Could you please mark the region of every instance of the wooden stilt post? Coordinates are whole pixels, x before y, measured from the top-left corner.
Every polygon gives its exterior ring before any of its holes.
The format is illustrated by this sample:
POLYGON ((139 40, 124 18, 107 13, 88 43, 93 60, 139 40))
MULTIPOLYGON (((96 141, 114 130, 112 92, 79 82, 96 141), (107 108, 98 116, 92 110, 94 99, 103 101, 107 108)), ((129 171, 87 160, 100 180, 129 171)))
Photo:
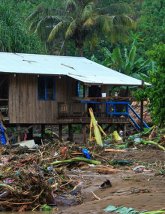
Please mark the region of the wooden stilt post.
POLYGON ((45 133, 45 125, 43 123, 41 126, 41 137, 43 140, 45 133))
POLYGON ((124 124, 123 137, 124 140, 126 137, 127 130, 127 126, 128 125, 124 124))
POLYGON ((33 139, 33 127, 30 127, 28 131, 28 138, 29 140, 33 139))
POLYGON ((59 140, 62 141, 62 124, 59 124, 59 140))
MULTIPOLYGON (((141 105, 140 118, 141 118, 140 125, 141 131, 143 131, 143 113, 144 109, 143 111, 144 107, 143 103, 144 105, 143 100, 143 98, 141 101, 141 105)), ((144 85, 144 82, 142 79, 142 86, 141 86, 143 90, 144 85)))
POLYGON ((72 124, 68 124, 68 137, 69 141, 73 142, 73 131, 72 124))
POLYGON ((21 142, 21 138, 20 134, 21 128, 19 124, 17 127, 18 136, 17 138, 17 142, 21 142))
POLYGON ((82 127, 83 140, 83 144, 86 144, 87 137, 86 136, 86 124, 83 124, 82 127))

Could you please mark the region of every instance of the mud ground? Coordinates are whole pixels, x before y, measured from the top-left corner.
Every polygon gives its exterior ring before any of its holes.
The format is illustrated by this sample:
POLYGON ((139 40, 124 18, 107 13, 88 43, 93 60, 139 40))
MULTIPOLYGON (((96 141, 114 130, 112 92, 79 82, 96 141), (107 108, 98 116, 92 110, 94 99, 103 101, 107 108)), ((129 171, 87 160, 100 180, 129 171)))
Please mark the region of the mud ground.
POLYGON ((83 203, 79 205, 75 206, 67 207, 60 207, 58 210, 58 214, 70 213, 71 214, 100 214, 105 213, 103 209, 110 205, 131 207, 139 211, 149 210, 157 210, 165 208, 165 152, 150 147, 146 148, 131 149, 124 153, 117 153, 113 152, 103 153, 102 155, 105 159, 110 160, 114 159, 131 160, 133 161, 133 165, 129 166, 114 166, 118 171, 115 173, 104 174, 102 173, 98 173, 95 166, 83 166, 78 169, 77 168, 70 170, 70 177, 73 179, 79 179, 82 183, 83 203), (101 189, 100 186, 107 178, 112 182, 112 187, 101 189), (146 167, 145 171, 138 173, 134 172, 133 168, 138 165, 142 165, 146 167), (93 192, 95 195, 94 197, 93 192))

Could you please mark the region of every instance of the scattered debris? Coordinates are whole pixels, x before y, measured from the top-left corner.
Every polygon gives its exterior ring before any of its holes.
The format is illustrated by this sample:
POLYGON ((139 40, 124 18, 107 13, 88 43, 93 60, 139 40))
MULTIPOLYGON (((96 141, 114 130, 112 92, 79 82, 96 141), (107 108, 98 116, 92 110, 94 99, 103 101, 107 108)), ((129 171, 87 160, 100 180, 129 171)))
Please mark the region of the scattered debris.
POLYGON ((103 151, 108 152, 113 152, 117 153, 118 152, 125 153, 127 151, 125 150, 121 149, 123 150, 119 149, 113 149, 107 148, 103 151))
POLYGON ((123 141, 121 137, 120 136, 117 131, 114 131, 112 134, 115 142, 118 143, 123 143, 123 141))
MULTIPOLYGON (((155 129, 156 133, 151 133, 154 129, 153 127, 143 132, 133 135, 120 144, 116 142, 121 142, 121 137, 116 134, 114 135, 118 138, 114 143, 114 139, 110 137, 108 139, 108 144, 101 147, 99 143, 95 144, 91 142, 84 145, 77 143, 71 143, 68 141, 63 141, 62 143, 54 137, 45 140, 41 145, 37 145, 34 140, 28 140, 15 144, 0 146, 0 211, 18 211, 22 212, 30 210, 37 210, 50 211, 54 207, 62 206, 63 207, 77 205, 83 202, 84 198, 84 191, 86 175, 80 175, 82 170, 90 171, 88 177, 92 180, 93 178, 90 173, 96 174, 100 178, 104 177, 104 181, 95 192, 94 189, 90 189, 88 193, 91 193, 96 200, 102 200, 97 195, 102 196, 99 192, 103 193, 108 188, 113 186, 109 179, 109 175, 117 176, 116 173, 132 173, 133 176, 145 176, 145 172, 154 172, 146 175, 149 176, 155 176, 158 171, 157 176, 162 177, 164 176, 164 169, 163 160, 158 168, 155 162, 155 172, 151 166, 139 160, 134 159, 134 154, 138 152, 138 148, 149 148, 159 154, 164 152, 165 130, 161 130, 155 129), (151 143, 143 143, 147 141, 151 143)), ((150 192, 150 188, 142 189, 137 186, 126 193, 133 194, 141 194, 150 192)), ((129 179, 122 180, 129 183, 129 179)), ((114 181, 113 187, 117 188, 114 181)), ((128 175, 131 181, 134 179, 128 175)))
POLYGON ((28 140, 26 141, 22 141, 13 145, 16 145, 14 146, 18 145, 22 147, 27 147, 29 149, 35 149, 39 147, 37 146, 39 145, 35 144, 34 140, 28 140))
POLYGON ((113 212, 121 214, 136 214, 140 213, 136 211, 136 210, 132 208, 122 207, 124 206, 120 207, 117 207, 110 205, 103 210, 106 212, 113 212))
POLYGON ((89 108, 90 118, 91 116, 90 129, 90 134, 89 138, 91 138, 88 140, 93 141, 93 139, 95 140, 98 145, 103 146, 103 142, 102 138, 101 133, 105 136, 106 136, 106 134, 101 127, 101 126, 98 125, 98 123, 95 118, 92 108, 89 108), (94 137, 92 137, 92 133, 94 132, 94 137))
POLYGON ((100 186, 100 188, 104 189, 105 188, 112 187, 112 185, 109 179, 107 179, 107 180, 103 182, 100 186))
POLYGON ((145 170, 145 166, 141 165, 134 167, 133 170, 135 173, 141 173, 145 170))

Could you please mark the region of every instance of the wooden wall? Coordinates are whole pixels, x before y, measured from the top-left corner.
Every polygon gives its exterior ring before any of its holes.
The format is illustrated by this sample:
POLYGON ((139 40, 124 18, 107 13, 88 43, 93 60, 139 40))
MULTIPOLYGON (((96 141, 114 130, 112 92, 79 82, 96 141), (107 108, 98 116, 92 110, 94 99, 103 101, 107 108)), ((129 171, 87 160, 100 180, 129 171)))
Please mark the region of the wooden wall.
POLYGON ((75 86, 76 82, 75 80, 65 76, 60 77, 51 77, 55 78, 56 88, 56 99, 52 101, 46 101, 38 99, 38 90, 37 75, 20 74, 15 76, 10 74, 9 93, 9 119, 10 123, 25 124, 52 124, 56 123, 56 120, 58 116, 58 102, 66 102, 75 96, 75 86))

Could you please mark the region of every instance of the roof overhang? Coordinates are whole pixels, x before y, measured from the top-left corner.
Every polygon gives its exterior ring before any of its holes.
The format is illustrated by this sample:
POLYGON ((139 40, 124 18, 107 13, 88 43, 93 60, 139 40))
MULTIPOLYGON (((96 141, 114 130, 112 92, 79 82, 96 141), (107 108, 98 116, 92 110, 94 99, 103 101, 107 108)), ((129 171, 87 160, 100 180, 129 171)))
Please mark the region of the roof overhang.
POLYGON ((62 56, 46 55, 32 54, 12 53, 0 52, 0 73, 26 74, 49 75, 65 75, 80 81, 86 84, 108 85, 133 86, 150 85, 149 83, 144 83, 140 80, 121 73, 106 67, 87 59, 83 57, 74 57, 62 56))

